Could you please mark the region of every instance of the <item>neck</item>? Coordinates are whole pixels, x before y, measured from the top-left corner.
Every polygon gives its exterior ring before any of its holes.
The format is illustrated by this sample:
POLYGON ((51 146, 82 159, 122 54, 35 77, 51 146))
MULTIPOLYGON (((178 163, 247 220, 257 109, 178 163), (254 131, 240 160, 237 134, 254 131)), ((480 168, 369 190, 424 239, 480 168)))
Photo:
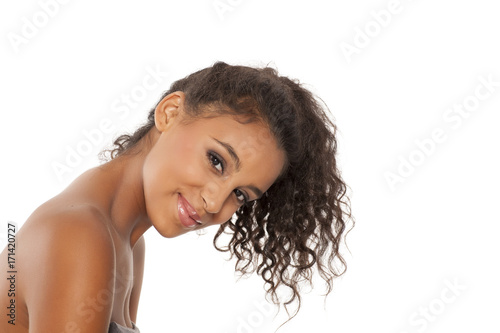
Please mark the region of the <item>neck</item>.
POLYGON ((87 201, 98 206, 121 239, 129 241, 132 249, 138 240, 152 225, 151 221, 147 214, 144 195, 142 173, 144 161, 151 148, 159 136, 153 129, 134 147, 130 154, 120 156, 102 165, 87 171, 68 187, 68 190, 75 189, 87 201))

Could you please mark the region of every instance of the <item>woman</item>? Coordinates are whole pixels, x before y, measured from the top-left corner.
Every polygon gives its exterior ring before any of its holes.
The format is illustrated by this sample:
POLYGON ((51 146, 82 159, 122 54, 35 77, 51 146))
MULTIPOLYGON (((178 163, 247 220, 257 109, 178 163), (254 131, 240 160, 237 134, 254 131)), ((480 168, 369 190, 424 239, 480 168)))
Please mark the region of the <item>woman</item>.
MULTIPOLYGON (((300 299, 298 283, 305 279, 310 282, 312 270, 315 266, 331 291, 333 278, 345 272, 345 262, 338 250, 350 213, 345 194, 346 187, 337 170, 335 128, 310 92, 288 78, 279 76, 274 69, 232 66, 219 62, 174 83, 150 112, 146 124, 131 135, 122 135, 115 140, 109 161, 82 174, 63 191, 36 209, 16 235, 16 263, 15 326, 4 319, 0 323, 0 332, 139 332, 135 325, 143 273, 145 244, 142 234, 152 226, 164 237, 169 238, 213 225, 221 225, 214 239, 215 248, 237 256, 236 270, 242 273, 257 272, 264 280, 274 303, 280 303, 276 290, 282 284, 293 292, 285 305, 300 299), (227 247, 219 248, 216 240, 224 232, 230 232, 232 237, 227 247), (333 264, 336 259, 341 269, 333 264)), ((0 281, 0 306, 5 310, 10 304, 8 279, 0 281)), ((6 248, 0 257, 4 272, 8 271, 6 248)))

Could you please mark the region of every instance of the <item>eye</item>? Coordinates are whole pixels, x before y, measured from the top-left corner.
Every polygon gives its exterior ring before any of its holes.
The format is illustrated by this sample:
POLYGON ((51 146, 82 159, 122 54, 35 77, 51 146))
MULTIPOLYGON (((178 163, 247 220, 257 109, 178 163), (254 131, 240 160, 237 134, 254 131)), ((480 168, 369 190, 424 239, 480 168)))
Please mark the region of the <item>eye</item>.
POLYGON ((215 152, 209 151, 207 155, 208 155, 209 160, 212 165, 219 173, 223 174, 224 170, 224 163, 222 158, 217 154, 215 152))
POLYGON ((245 204, 248 202, 248 198, 246 194, 242 191, 238 189, 235 189, 234 192, 236 196, 236 197, 240 203, 245 204))

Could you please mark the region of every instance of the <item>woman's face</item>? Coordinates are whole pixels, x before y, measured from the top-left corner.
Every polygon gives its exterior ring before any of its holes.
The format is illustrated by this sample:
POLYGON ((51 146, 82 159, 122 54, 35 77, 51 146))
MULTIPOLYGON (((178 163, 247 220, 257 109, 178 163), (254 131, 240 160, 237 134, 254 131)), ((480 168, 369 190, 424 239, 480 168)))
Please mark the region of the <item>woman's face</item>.
POLYGON ((143 169, 144 192, 147 214, 153 225, 163 237, 175 237, 191 230, 199 229, 227 221, 244 202, 258 199, 276 180, 284 166, 285 154, 279 149, 275 140, 266 126, 259 122, 242 124, 229 115, 194 120, 187 123, 181 121, 186 118, 183 109, 184 96, 182 92, 175 92, 164 98, 157 107, 155 113, 155 124, 159 134, 146 158, 143 169))

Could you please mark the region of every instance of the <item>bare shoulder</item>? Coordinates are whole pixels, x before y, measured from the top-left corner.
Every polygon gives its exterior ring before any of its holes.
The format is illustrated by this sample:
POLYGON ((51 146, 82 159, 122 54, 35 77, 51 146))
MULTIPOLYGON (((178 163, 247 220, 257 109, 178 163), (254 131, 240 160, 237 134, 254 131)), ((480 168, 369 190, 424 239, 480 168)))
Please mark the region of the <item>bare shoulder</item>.
POLYGON ((19 239, 19 246, 22 250, 21 267, 23 275, 27 277, 23 286, 24 300, 29 313, 30 331, 64 332, 78 329, 82 331, 107 332, 112 306, 112 294, 114 286, 115 264, 115 250, 112 236, 103 216, 91 206, 81 204, 81 206, 41 213, 29 223, 19 239))
MULTIPOLYGON (((80 206, 46 213, 46 212, 34 217, 33 223, 27 225, 20 240, 23 253, 23 264, 27 262, 33 267, 43 265, 56 266, 56 262, 53 258, 67 262, 85 262, 88 269, 103 262, 110 263, 114 262, 114 246, 113 239, 103 216, 94 207, 87 205, 80 206)), ((59 269, 65 269, 62 265, 59 269)))

